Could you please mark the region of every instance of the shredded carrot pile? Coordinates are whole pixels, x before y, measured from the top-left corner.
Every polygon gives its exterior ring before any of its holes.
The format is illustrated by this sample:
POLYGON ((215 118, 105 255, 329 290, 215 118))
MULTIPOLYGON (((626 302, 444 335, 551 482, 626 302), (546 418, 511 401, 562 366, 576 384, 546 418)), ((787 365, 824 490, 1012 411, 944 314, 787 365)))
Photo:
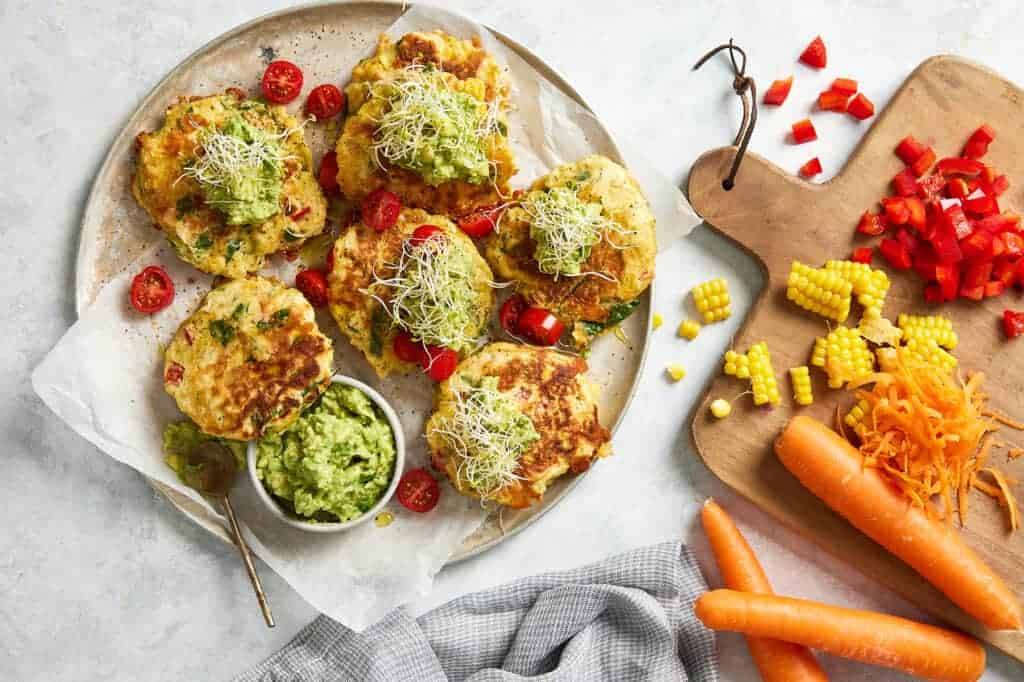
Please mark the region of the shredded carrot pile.
POLYGON ((1007 510, 1012 530, 1018 526, 1017 504, 1010 489, 1010 481, 997 470, 986 464, 995 440, 987 433, 999 428, 998 422, 1015 425, 1013 420, 985 410, 986 396, 979 390, 985 375, 977 372, 964 383, 951 372, 922 362, 901 349, 884 371, 863 377, 848 386, 858 398, 867 401, 871 411, 863 422, 864 429, 860 435, 860 449, 867 465, 882 470, 913 504, 950 522, 955 512, 963 526, 966 522, 969 490, 976 488, 998 500, 1007 510), (994 485, 978 478, 983 471, 995 481, 994 485), (931 503, 936 498, 942 502, 938 509, 931 503))

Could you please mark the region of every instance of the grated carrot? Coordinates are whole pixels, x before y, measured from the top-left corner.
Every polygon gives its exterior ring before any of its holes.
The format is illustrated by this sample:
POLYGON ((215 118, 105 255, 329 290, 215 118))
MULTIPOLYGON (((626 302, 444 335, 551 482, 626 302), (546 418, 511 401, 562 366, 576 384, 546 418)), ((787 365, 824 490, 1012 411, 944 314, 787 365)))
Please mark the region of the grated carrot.
POLYGON ((864 465, 878 469, 912 504, 951 523, 955 514, 962 526, 966 524, 971 488, 977 489, 997 499, 1007 509, 1013 530, 1018 526, 1017 506, 1010 490, 1010 482, 1002 473, 986 464, 995 441, 988 433, 999 428, 997 422, 1016 427, 1016 421, 985 409, 986 395, 979 390, 985 375, 976 372, 964 383, 949 371, 921 361, 900 348, 885 370, 850 383, 857 398, 867 402, 868 408, 859 436, 864 465), (983 471, 993 477, 995 485, 979 480, 978 474, 983 471))
POLYGON ((1000 413, 990 410, 986 410, 981 413, 1011 428, 1019 430, 1024 430, 1024 422, 1020 422, 1000 413))
POLYGON ((1024 448, 1020 448, 1014 447, 1009 450, 1007 454, 1008 458, 1012 460, 1017 458, 1024 454, 1024 448))

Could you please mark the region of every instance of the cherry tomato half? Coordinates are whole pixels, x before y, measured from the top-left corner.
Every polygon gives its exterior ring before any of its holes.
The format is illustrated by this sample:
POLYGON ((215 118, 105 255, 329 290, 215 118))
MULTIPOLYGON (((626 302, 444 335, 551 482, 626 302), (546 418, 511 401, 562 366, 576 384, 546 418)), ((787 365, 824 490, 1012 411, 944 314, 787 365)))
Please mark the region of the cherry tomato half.
POLYGON ((339 188, 337 177, 339 169, 337 159, 337 153, 332 150, 325 153, 321 160, 318 172, 318 182, 325 193, 329 195, 337 192, 339 188))
POLYGON ((401 360, 408 363, 421 364, 426 352, 422 343, 414 340, 412 336, 409 332, 401 331, 395 337, 393 343, 393 350, 396 356, 401 360))
POLYGON ((422 244, 436 236, 443 236, 443 229, 434 225, 421 225, 415 229, 411 237, 411 241, 413 245, 418 245, 422 244))
POLYGON ((342 110, 345 104, 345 96, 334 84, 324 84, 316 87, 311 90, 305 103, 305 109, 307 113, 315 116, 318 121, 323 121, 334 117, 342 110))
POLYGON ((422 513, 430 511, 437 505, 440 495, 440 488, 438 483, 423 467, 407 471, 401 478, 397 487, 396 494, 399 502, 405 507, 413 512, 422 513))
POLYGON ((325 271, 313 268, 301 271, 296 277, 295 283, 296 287, 315 308, 320 308, 326 306, 328 301, 327 292, 328 286, 325 271))
POLYGON ((303 82, 303 73, 295 64, 282 60, 269 63, 262 78, 261 87, 264 96, 268 101, 278 104, 287 104, 296 98, 300 93, 303 82))
POLYGON ((502 305, 499 312, 499 320, 503 329, 510 334, 515 335, 519 335, 519 319, 522 312, 528 308, 527 302, 523 296, 519 294, 514 294, 505 301, 502 305))
POLYGON ((481 238, 490 234, 495 228, 500 211, 496 209, 485 210, 485 209, 459 219, 458 226, 464 233, 473 238, 481 238))
POLYGON ((396 224, 402 205, 398 196, 393 193, 382 188, 373 191, 364 198, 361 205, 361 215, 363 223, 378 232, 386 231, 396 224))
POLYGON ((564 331, 564 324, 548 310, 540 308, 528 308, 519 315, 518 324, 519 333, 532 343, 542 346, 551 346, 557 343, 564 331))
POLYGON ((454 372, 458 364, 459 358, 457 353, 450 348, 435 346, 428 346, 422 355, 420 361, 421 366, 430 378, 436 382, 440 382, 450 377, 454 372))
POLYGON ((132 279, 130 291, 130 303, 140 313, 154 313, 167 307, 173 300, 175 293, 173 282, 165 270, 158 266, 148 266, 132 279))

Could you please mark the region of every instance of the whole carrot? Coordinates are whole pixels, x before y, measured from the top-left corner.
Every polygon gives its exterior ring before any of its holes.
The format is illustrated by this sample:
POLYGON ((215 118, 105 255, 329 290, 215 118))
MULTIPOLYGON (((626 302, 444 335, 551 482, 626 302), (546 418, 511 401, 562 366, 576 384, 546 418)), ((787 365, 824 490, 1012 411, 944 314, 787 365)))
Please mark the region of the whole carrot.
POLYGON ((732 631, 755 637, 776 637, 842 657, 898 670, 927 679, 949 682, 975 682, 985 670, 985 650, 978 642, 963 634, 885 614, 833 606, 812 601, 729 590, 716 590, 704 594, 696 601, 695 614, 710 629, 732 631))
POLYGON ((875 469, 864 466, 862 455, 842 437, 819 421, 805 416, 797 416, 790 421, 775 444, 775 451, 783 465, 799 479, 803 485, 853 525, 908 564, 963 609, 991 629, 1019 629, 1021 625, 1020 609, 1014 596, 1002 580, 966 545, 953 527, 931 518, 920 508, 911 506, 875 469))
MULTIPOLYGON (((704 503, 702 511, 702 522, 725 585, 735 590, 768 594, 772 594, 772 589, 766 575, 751 548, 730 517, 717 503, 710 499, 704 503)), ((752 657, 764 682, 827 682, 828 678, 810 651, 805 647, 785 641, 749 636, 745 638, 752 657)))

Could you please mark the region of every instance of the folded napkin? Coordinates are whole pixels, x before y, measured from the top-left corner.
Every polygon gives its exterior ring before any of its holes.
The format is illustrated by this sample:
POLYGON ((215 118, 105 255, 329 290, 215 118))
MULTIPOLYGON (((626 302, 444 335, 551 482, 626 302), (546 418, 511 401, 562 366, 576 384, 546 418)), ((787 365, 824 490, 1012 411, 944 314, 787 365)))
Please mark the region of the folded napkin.
POLYGON ((401 608, 360 634, 322 615, 305 628, 287 646, 254 669, 237 677, 234 682, 357 682, 543 680, 547 682, 613 680, 617 682, 677 680, 717 681, 714 635, 693 616, 693 603, 707 588, 689 548, 679 543, 665 543, 625 553, 582 568, 538 575, 456 599, 414 620, 401 608))

